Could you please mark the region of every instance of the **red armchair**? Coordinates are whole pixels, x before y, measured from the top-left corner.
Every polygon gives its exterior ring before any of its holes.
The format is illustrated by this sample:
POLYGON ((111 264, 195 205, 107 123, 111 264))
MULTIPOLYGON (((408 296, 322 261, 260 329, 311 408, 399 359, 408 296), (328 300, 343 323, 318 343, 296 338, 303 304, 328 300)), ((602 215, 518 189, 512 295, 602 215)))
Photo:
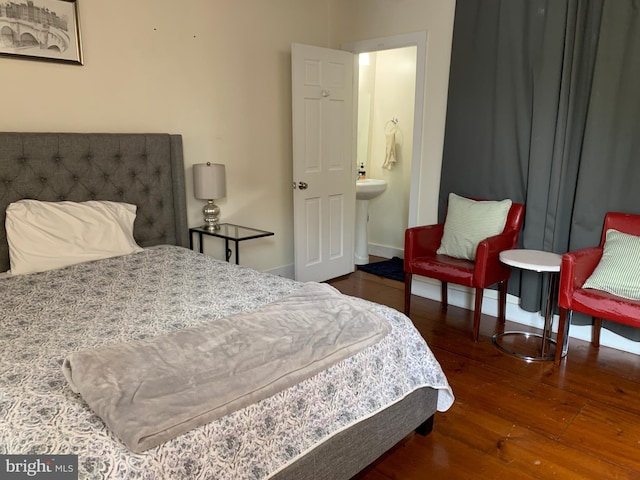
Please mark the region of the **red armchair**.
POLYGON ((404 311, 408 317, 410 312, 412 275, 415 274, 436 279, 441 281, 441 298, 443 309, 448 306, 447 283, 452 283, 475 288, 475 301, 473 327, 473 340, 477 342, 479 334, 479 327, 484 289, 497 283, 499 291, 499 318, 504 324, 506 307, 507 283, 512 269, 499 261, 499 252, 516 247, 524 216, 524 204, 513 203, 509 211, 504 229, 501 234, 485 239, 479 243, 476 252, 475 262, 435 253, 440 246, 445 224, 439 224, 409 228, 405 233, 404 269, 405 273, 405 282, 404 311))
POLYGON ((640 302, 617 296, 613 294, 592 288, 582 289, 583 285, 593 272, 601 259, 607 230, 612 229, 625 233, 640 236, 640 215, 611 212, 606 214, 601 238, 599 246, 586 248, 565 253, 562 257, 559 286, 558 302, 560 314, 555 359, 555 364, 559 365, 562 358, 562 348, 564 344, 568 319, 570 310, 584 313, 593 317, 592 338, 592 345, 599 348, 601 324, 602 319, 636 327, 640 327, 640 302))

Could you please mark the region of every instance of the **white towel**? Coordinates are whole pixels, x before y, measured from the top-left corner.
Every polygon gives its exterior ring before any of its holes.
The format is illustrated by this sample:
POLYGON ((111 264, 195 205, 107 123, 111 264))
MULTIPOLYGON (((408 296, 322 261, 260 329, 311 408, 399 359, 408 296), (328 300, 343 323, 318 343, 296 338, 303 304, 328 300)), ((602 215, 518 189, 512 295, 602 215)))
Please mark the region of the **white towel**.
POLYGON ((395 164, 397 160, 396 157, 396 128, 394 128, 388 133, 386 133, 386 145, 385 160, 383 164, 383 168, 391 169, 395 164))

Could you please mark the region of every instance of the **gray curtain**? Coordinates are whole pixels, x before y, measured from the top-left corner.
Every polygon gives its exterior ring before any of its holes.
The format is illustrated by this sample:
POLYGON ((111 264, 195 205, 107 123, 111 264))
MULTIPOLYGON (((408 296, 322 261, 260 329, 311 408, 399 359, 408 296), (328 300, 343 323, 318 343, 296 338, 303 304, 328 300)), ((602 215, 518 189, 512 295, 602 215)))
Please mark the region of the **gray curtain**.
MULTIPOLYGON (((520 242, 522 247, 561 253, 599 243, 604 216, 607 211, 640 212, 640 125, 640 19, 636 0, 457 0, 439 210, 442 221, 449 192, 480 198, 495 199, 509 198, 526 204, 525 222, 520 242)), ((539 274, 513 271, 508 291, 520 297, 522 308, 537 312, 546 294, 539 274)), ((625 334, 640 332, 616 325, 614 329, 625 334)))

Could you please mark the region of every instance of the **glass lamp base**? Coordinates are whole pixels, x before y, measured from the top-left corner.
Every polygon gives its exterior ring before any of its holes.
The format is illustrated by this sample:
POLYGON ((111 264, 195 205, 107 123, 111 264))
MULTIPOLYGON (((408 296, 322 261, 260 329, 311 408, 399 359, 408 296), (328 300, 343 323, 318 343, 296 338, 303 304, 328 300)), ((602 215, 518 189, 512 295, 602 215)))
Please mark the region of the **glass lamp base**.
POLYGON ((203 207, 204 223, 205 221, 204 229, 210 231, 220 230, 219 220, 220 208, 216 205, 215 205, 213 200, 208 200, 208 203, 203 207))

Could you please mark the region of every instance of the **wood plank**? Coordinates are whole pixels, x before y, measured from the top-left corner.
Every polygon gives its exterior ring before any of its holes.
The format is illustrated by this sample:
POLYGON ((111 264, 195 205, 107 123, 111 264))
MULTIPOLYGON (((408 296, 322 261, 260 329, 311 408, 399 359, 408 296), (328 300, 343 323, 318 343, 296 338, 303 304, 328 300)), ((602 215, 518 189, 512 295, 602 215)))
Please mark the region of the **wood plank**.
MULTIPOLYGON (((565 445, 588 452, 592 456, 605 459, 614 464, 627 467, 640 473, 640 426, 637 415, 612 407, 594 402, 589 402, 580 412, 562 436, 561 442, 565 445)), ((640 478, 640 474, 635 478, 640 478)))
POLYGON ((587 401, 583 397, 551 387, 533 379, 514 375, 505 375, 503 371, 490 365, 467 359, 440 349, 433 349, 435 355, 442 367, 457 399, 469 402, 488 412, 499 411, 502 418, 515 423, 527 426, 548 436, 557 438, 568 426, 587 401))
MULTIPOLYGON (((482 315, 480 342, 471 341, 472 312, 451 305, 444 311, 439 302, 413 296, 411 320, 431 347, 452 385, 457 400, 449 411, 436 414, 433 432, 426 437, 411 435, 355 478, 362 480, 415 480, 429 478, 464 479, 640 479, 640 364, 638 356, 605 347, 596 350, 587 342, 571 339, 568 356, 559 368, 551 362, 527 362, 501 352, 491 343, 491 336, 503 328, 494 317, 482 315)), ((345 293, 381 303, 402 311, 404 284, 357 271, 352 274, 329 282, 345 293)), ((527 329, 507 322, 506 329, 527 329)))
MULTIPOLYGON (((489 479, 530 480, 537 478, 524 472, 513 469, 507 464, 494 456, 489 456, 484 453, 469 449, 455 438, 444 436, 438 432, 434 432, 428 437, 415 436, 401 447, 397 449, 377 465, 375 469, 381 473, 388 479, 443 479, 452 480, 489 479), (416 451, 420 451, 421 455, 416 455, 416 451)), ((360 478, 368 480, 375 478, 367 475, 360 478)))
POLYGON ((490 456, 494 456, 514 469, 537 478, 586 479, 633 478, 633 469, 617 465, 583 448, 576 448, 530 429, 526 424, 519 424, 508 421, 501 416, 501 412, 492 413, 478 407, 474 404, 457 402, 451 410, 439 416, 436 431, 445 436, 457 438, 460 443, 466 444, 468 448, 481 451, 490 456))

